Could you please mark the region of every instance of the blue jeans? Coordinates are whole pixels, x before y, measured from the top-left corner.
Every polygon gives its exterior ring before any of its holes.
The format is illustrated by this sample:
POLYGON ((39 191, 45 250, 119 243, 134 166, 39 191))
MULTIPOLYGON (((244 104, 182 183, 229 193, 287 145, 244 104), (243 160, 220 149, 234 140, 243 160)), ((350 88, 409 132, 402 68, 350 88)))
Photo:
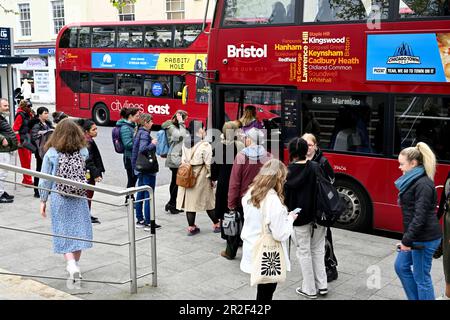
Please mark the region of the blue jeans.
POLYGON ((409 300, 434 300, 435 298, 434 290, 432 280, 430 273, 432 264, 432 257, 434 252, 440 243, 441 239, 440 238, 432 241, 422 242, 413 242, 413 246, 423 246, 423 249, 419 249, 408 251, 400 251, 395 262, 395 270, 402 283, 405 292, 409 300))
MULTIPOLYGON (((145 220, 143 214, 143 202, 138 202, 135 204, 136 214, 136 218, 138 222, 144 220, 146 224, 150 224, 150 200, 145 200, 145 207, 144 211, 145 215, 145 220)), ((142 186, 147 185, 155 189, 156 180, 156 176, 149 174, 139 173, 138 178, 138 186, 142 186)), ((137 193, 136 201, 142 200, 149 197, 149 193, 147 191, 143 191, 137 193)))

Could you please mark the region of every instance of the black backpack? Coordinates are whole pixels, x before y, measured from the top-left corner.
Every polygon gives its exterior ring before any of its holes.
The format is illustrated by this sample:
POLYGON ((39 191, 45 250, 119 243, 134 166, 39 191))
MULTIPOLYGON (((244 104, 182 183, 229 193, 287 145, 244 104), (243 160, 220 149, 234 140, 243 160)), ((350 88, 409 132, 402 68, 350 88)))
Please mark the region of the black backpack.
POLYGON ((322 226, 329 227, 333 225, 338 219, 345 210, 345 203, 331 182, 322 174, 319 164, 314 162, 310 162, 314 171, 316 175, 316 209, 315 222, 322 226))

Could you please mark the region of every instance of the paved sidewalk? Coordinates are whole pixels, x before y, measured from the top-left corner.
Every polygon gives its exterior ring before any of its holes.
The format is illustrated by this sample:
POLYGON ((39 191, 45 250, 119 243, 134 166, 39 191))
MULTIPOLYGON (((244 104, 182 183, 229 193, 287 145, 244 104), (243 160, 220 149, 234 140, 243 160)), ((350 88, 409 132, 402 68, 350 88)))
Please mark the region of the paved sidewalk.
MULTIPOLYGON (((256 289, 249 286, 249 275, 242 273, 239 268, 241 254, 239 250, 237 260, 229 261, 219 256, 220 251, 224 249, 225 243, 218 234, 212 233, 212 224, 205 213, 197 214, 197 223, 201 229, 200 234, 189 238, 186 233, 187 220, 184 214, 172 215, 163 212, 163 207, 169 197, 167 185, 156 189, 157 223, 163 225, 157 232, 158 287, 151 287, 151 276, 138 280, 138 294, 132 296, 129 285, 113 285, 94 283, 83 283, 81 289, 67 289, 65 281, 42 279, 27 279, 0 275, 0 299, 65 299, 70 298, 115 300, 119 299, 238 300, 255 298, 256 289), (29 288, 43 286, 34 291, 29 288)), ((398 240, 334 229, 335 250, 339 263, 339 278, 329 284, 329 293, 325 299, 338 300, 391 300, 406 299, 403 290, 395 274, 393 266, 396 255, 395 246, 398 240)), ((19 273, 66 277, 65 264, 62 256, 53 254, 51 238, 0 229, 0 268, 19 273)), ((113 247, 95 244, 93 248, 84 252, 81 261, 81 267, 84 279, 123 281, 129 277, 128 247, 113 247)), ((0 205, 0 225, 50 233, 50 218, 42 219, 39 213, 39 199, 33 198, 33 190, 19 186, 13 193, 17 199, 12 205, 0 205)), ((94 240, 122 243, 128 240, 127 229, 127 220, 124 208, 119 209, 95 203, 93 215, 98 216, 102 223, 94 226, 94 240)), ((301 279, 300 269, 292 250, 292 272, 288 273, 287 281, 277 288, 273 299, 303 300, 294 292, 301 279)), ((149 272, 151 267, 150 240, 137 243, 138 265, 138 274, 149 272)), ((432 275, 437 296, 443 292, 444 283, 441 259, 433 261, 432 275)), ((93 197, 111 203, 121 204, 125 200, 97 194, 93 197)), ((138 238, 149 234, 139 228, 135 233, 138 238)), ((7 190, 12 190, 12 186, 7 184, 7 190)))

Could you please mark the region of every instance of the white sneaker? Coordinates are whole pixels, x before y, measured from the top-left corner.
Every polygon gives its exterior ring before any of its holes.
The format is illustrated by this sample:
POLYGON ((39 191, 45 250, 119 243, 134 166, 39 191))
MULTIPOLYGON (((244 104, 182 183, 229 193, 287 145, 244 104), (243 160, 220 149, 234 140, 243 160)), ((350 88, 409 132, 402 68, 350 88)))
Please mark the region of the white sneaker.
POLYGON ((68 273, 69 271, 69 279, 75 280, 81 278, 80 272, 80 268, 75 264, 77 263, 68 263, 66 269, 68 273))

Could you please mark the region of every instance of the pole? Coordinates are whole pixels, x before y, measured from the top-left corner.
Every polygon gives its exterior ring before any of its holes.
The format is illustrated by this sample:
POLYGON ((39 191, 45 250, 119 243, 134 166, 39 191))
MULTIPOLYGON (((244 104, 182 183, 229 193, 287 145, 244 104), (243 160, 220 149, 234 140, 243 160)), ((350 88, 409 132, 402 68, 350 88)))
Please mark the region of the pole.
POLYGON ((135 227, 134 212, 134 200, 130 195, 128 199, 128 218, 129 240, 130 243, 129 247, 130 269, 130 273, 131 283, 130 282, 131 289, 130 287, 131 294, 137 294, 137 274, 136 251, 135 227))
MULTIPOLYGON (((9 102, 8 100, 10 107, 10 113, 9 118, 11 127, 13 126, 14 120, 15 108, 14 101, 14 97, 12 87, 13 87, 12 80, 12 67, 9 63, 7 66, 7 91, 8 95, 7 95, 9 102)), ((14 173, 14 190, 17 190, 17 173, 14 173)), ((17 152, 14 152, 14 165, 17 166, 17 152)))
POLYGON ((152 265, 152 269, 153 273, 152 278, 152 286, 155 287, 157 286, 157 261, 156 240, 156 230, 155 226, 156 224, 155 220, 156 216, 155 209, 155 203, 154 190, 153 187, 149 193, 151 208, 150 214, 151 234, 152 235, 151 239, 151 243, 152 265))

